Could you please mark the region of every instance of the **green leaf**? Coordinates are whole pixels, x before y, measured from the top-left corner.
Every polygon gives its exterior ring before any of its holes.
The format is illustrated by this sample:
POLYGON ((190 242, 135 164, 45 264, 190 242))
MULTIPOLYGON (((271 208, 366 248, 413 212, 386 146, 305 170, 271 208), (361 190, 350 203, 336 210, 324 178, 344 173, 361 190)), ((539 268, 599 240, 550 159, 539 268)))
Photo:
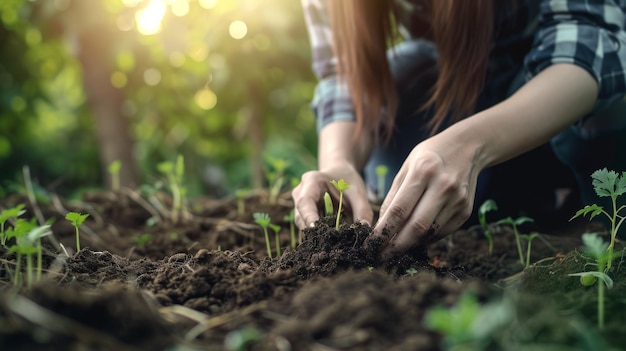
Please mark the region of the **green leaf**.
POLYGON ((281 226, 276 224, 269 224, 269 227, 276 233, 277 233, 281 230, 281 226))
POLYGON ((88 214, 82 214, 75 212, 69 212, 66 216, 65 218, 71 222, 74 227, 80 227, 88 216, 90 215, 88 214))
POLYGON ((108 172, 111 174, 118 174, 120 170, 122 165, 120 160, 115 160, 110 164, 108 168, 108 172))
POLYGON ((20 204, 12 208, 6 209, 0 212, 0 223, 4 223, 5 222, 10 218, 16 218, 20 216, 26 212, 26 211, 22 209, 24 208, 24 204, 20 204))
POLYGON ((341 179, 338 180, 340 181, 332 180, 330 181, 336 189, 342 192, 352 187, 350 186, 352 185, 348 184, 343 178, 341 179))
POLYGON ((253 213, 253 218, 255 222, 265 228, 270 224, 270 218, 268 214, 266 213, 262 213, 257 212, 253 213))
POLYGON ((578 210, 574 216, 570 219, 570 221, 580 216, 586 216, 587 214, 591 214, 590 216, 590 220, 592 219, 603 212, 603 207, 597 205, 597 204, 593 204, 591 205, 587 205, 582 209, 578 210))
POLYGON ((601 259, 608 254, 607 250, 609 243, 604 241, 600 236, 594 233, 584 233, 582 236, 582 240, 584 245, 584 249, 588 254, 597 259, 601 259))
POLYGON ((606 273, 594 271, 589 272, 572 273, 567 275, 570 276, 576 276, 581 277, 592 276, 602 280, 609 289, 613 287, 614 283, 611 277, 606 274, 606 273))
POLYGON ((595 190, 597 195, 601 197, 615 196, 617 195, 616 186, 618 177, 618 173, 614 171, 610 171, 605 168, 592 172, 592 184, 595 190))
POLYGON ((25 237, 31 244, 35 245, 38 239, 52 234, 52 232, 50 229, 50 225, 44 225, 39 227, 38 227, 31 230, 25 237))
POLYGON ((384 165, 378 165, 375 170, 375 172, 378 177, 382 177, 386 175, 388 172, 388 167, 384 165))
POLYGON ((479 208, 479 212, 480 214, 484 214, 490 211, 493 211, 498 209, 497 205, 495 201, 491 199, 487 199, 479 208))

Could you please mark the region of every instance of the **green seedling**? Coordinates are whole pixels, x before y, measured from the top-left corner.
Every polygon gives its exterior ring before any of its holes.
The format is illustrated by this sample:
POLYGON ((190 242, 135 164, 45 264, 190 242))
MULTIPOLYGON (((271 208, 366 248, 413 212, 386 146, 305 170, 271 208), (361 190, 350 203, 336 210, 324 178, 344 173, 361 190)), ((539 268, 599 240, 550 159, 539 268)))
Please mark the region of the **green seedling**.
POLYGON ((343 199, 343 192, 348 189, 352 186, 343 179, 339 179, 338 181, 334 180, 329 181, 333 184, 333 185, 339 192, 340 193, 337 214, 335 230, 339 230, 340 217, 342 209, 343 199))
POLYGON ((325 213, 325 216, 332 216, 334 212, 334 207, 331 196, 328 192, 325 192, 323 196, 325 213))
POLYGON ((418 272, 415 268, 412 267, 408 269, 407 268, 406 272, 408 275, 413 276, 418 272))
POLYGON ((597 234, 586 233, 582 235, 584 247, 583 249, 586 254, 596 260, 597 271, 584 272, 568 274, 570 276, 576 276, 580 277, 581 283, 586 286, 590 286, 594 284, 597 279, 602 280, 603 283, 598 283, 598 287, 597 291, 598 297, 597 307, 598 329, 604 329, 604 312, 604 290, 605 286, 610 289, 613 285, 613 280, 605 272, 606 267, 610 259, 610 254, 607 250, 609 243, 604 242, 597 234))
POLYGON ((76 241, 76 246, 77 252, 81 250, 80 245, 79 227, 82 225, 85 220, 89 215, 90 214, 82 214, 75 212, 69 212, 66 216, 65 218, 70 221, 73 226, 75 227, 76 241))
POLYGON ((526 268, 529 267, 530 263, 531 249, 532 240, 539 236, 539 234, 535 232, 534 232, 530 234, 521 234, 519 235, 527 241, 527 246, 526 259, 524 265, 526 268))
POLYGON ((525 216, 522 216, 515 219, 508 217, 500 220, 495 223, 499 225, 507 224, 512 226, 516 241, 516 244, 518 252, 520 262, 523 266, 525 263, 520 237, 520 234, 517 227, 525 223, 533 222, 533 219, 525 216))
POLYGON ((295 228, 295 211, 296 210, 292 209, 289 214, 284 217, 283 220, 289 223, 290 232, 291 246, 292 249, 295 249, 297 245, 297 240, 295 228))
POLYGON ((16 244, 12 245, 8 251, 16 253, 17 259, 16 274, 14 284, 18 285, 20 281, 21 271, 21 260, 24 255, 26 257, 27 287, 30 288, 33 282, 33 254, 38 256, 36 272, 37 281, 41 280, 42 272, 41 252, 42 252, 41 238, 51 234, 50 225, 46 225, 37 227, 33 222, 22 221, 14 227, 15 230, 13 234, 16 240, 16 244))
POLYGON ((178 155, 177 159, 175 164, 171 162, 163 162, 157 165, 158 170, 167 176, 168 183, 173 199, 171 217, 172 223, 178 223, 182 215, 183 209, 183 203, 186 193, 186 189, 183 184, 184 172, 184 159, 182 155, 178 155))
POLYGON ((266 162, 268 162, 274 171, 267 173, 267 177, 270 184, 269 199, 269 203, 273 205, 277 203, 277 199, 285 181, 285 171, 290 164, 287 160, 276 158, 266 154, 265 157, 266 162))
POLYGON ((382 201, 384 199, 386 187, 386 176, 388 172, 388 167, 384 165, 378 165, 375 170, 375 171, 377 178, 377 196, 378 200, 382 201))
POLYGON ((12 208, 6 209, 0 212, 0 242, 5 247, 7 238, 5 234, 5 224, 8 220, 12 219, 16 219, 27 211, 23 210, 24 204, 19 204, 12 208))
POLYGON ((254 221, 262 227, 264 232, 267 252, 270 259, 272 258, 272 256, 269 237, 268 231, 267 229, 270 224, 271 219, 267 213, 261 213, 255 212, 254 214, 253 212, 253 217, 254 221))
POLYGON ((479 208, 478 215, 479 222, 483 230, 483 232, 488 242, 488 252, 490 256, 493 251, 493 236, 489 225, 486 218, 486 213, 488 212, 498 210, 497 205, 495 201, 491 199, 487 199, 479 208))
POLYGON ((246 326, 242 328, 228 333, 225 338, 224 342, 224 346, 227 351, 245 351, 249 350, 252 345, 259 341, 263 339, 263 335, 260 331, 253 327, 246 326))
POLYGON ((509 299, 490 302, 482 306, 475 295, 471 293, 464 293, 455 305, 449 308, 438 306, 431 308, 426 314, 424 320, 427 328, 442 333, 444 344, 442 350, 483 350, 485 343, 493 333, 510 323, 515 317, 515 304, 509 299))
POLYGON ((270 223, 269 227, 273 230, 275 234, 276 254, 277 254, 276 257, 280 257, 281 255, 280 239, 279 234, 281 228, 279 225, 273 224, 270 223))
POLYGON ((137 237, 133 237, 132 240, 136 243, 137 247, 144 247, 153 237, 152 235, 148 233, 145 233, 137 237))
POLYGON ((117 160, 115 160, 109 165, 108 170, 108 171, 111 176, 111 180, 112 190, 116 192, 120 190, 120 176, 119 174, 122 166, 121 161, 117 160))
POLYGON ((616 171, 608 171, 606 167, 600 170, 596 170, 592 175, 592 184, 596 193, 600 197, 611 197, 612 209, 611 213, 607 212, 603 207, 596 204, 587 205, 582 209, 578 210, 574 216, 570 220, 582 216, 589 215, 591 220, 598 215, 602 214, 607 217, 611 224, 610 233, 610 242, 607 248, 609 255, 606 270, 610 269, 612 264, 615 241, 619 230, 626 217, 626 216, 619 214, 626 208, 626 204, 617 208, 617 198, 626 192, 626 172, 622 172, 620 176, 616 171))
POLYGON ((235 191, 235 195, 237 202, 237 212, 239 216, 243 216, 245 213, 245 199, 248 195, 250 193, 250 189, 239 189, 235 191))

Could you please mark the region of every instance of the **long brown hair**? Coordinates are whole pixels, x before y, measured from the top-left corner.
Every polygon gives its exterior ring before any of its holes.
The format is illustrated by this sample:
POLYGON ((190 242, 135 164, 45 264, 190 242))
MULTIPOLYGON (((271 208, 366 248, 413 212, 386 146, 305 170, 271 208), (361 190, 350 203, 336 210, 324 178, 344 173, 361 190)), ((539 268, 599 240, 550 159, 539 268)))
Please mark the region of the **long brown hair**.
MULTIPOLYGON (((438 76, 430 96, 422 109, 432 108, 434 112, 428 126, 433 134, 449 115, 456 121, 472 113, 485 78, 489 53, 493 44, 494 0, 422 0, 422 11, 425 15, 414 19, 412 34, 432 39, 436 45, 438 53, 438 76)), ((395 115, 397 108, 397 97, 386 54, 387 48, 398 39, 397 22, 399 17, 392 0, 329 0, 330 19, 333 30, 334 49, 338 59, 338 73, 349 86, 357 120, 356 136, 364 132, 373 132, 378 128, 381 117, 380 111, 384 107, 387 113, 385 136, 387 140, 393 129, 395 115)))

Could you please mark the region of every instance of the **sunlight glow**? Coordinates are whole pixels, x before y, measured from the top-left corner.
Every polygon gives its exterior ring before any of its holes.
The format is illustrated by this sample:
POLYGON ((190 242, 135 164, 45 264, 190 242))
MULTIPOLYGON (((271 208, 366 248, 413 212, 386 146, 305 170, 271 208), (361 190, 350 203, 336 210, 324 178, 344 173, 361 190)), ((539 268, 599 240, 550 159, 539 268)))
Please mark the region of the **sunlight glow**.
POLYGON ((190 9, 189 2, 186 0, 173 0, 175 1, 169 0, 172 12, 175 16, 181 17, 186 16, 190 9))
POLYGON ((154 68, 149 68, 144 71, 144 79, 145 83, 151 86, 155 86, 160 83, 162 77, 161 73, 158 69, 154 68))
POLYGON ((200 6, 206 9, 210 9, 214 8, 217 2, 217 0, 199 0, 199 2, 200 6))
POLYGON ((151 0, 149 4, 143 9, 137 12, 135 18, 137 23, 137 27, 140 33, 146 35, 152 35, 157 33, 160 31, 163 18, 166 12, 166 3, 162 0, 151 0))
POLYGON ((209 110, 215 107, 217 103, 217 98, 216 94, 212 91, 207 88, 199 91, 195 94, 194 99, 197 105, 201 108, 205 110, 209 110))
POLYGON ((235 39, 241 39, 245 37, 247 33, 248 29, 246 24, 242 21, 234 21, 230 24, 229 29, 229 34, 235 39))

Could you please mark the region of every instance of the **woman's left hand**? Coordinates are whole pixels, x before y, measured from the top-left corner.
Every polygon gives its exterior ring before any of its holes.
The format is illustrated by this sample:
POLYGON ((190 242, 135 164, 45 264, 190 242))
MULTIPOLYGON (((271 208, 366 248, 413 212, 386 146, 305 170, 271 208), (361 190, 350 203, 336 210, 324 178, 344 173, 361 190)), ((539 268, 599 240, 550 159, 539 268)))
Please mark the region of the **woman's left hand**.
POLYGON ((475 149, 458 138, 452 138, 444 132, 417 145, 408 156, 395 178, 386 198, 381 206, 379 219, 374 229, 373 235, 384 237, 383 230, 388 236, 382 252, 383 258, 388 258, 398 253, 406 251, 416 245, 425 245, 438 240, 458 229, 471 216, 477 180, 480 171, 474 163, 475 149))

